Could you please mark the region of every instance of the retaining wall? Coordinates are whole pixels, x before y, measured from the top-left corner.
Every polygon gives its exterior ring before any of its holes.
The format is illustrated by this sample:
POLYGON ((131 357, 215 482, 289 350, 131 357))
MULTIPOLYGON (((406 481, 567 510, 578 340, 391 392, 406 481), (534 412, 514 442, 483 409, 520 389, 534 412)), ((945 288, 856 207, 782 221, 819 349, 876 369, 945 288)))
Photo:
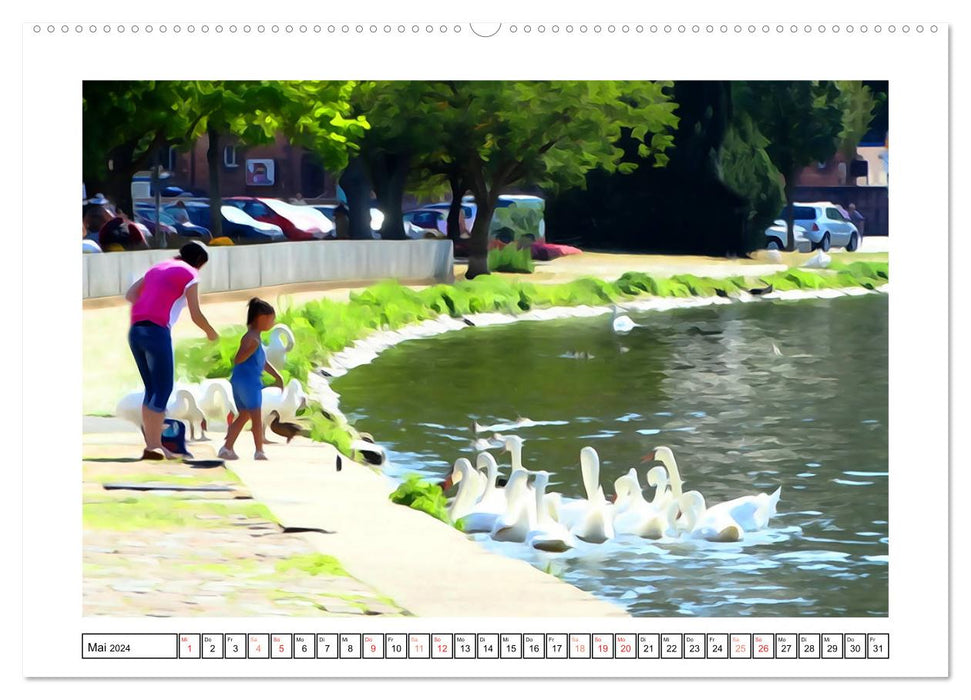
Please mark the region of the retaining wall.
MULTIPOLYGON (((361 241, 315 241, 209 248, 210 259, 201 272, 201 291, 205 293, 238 290, 293 283, 341 281, 374 281, 384 279, 447 282, 453 281, 453 252, 451 240, 361 241)), ((82 255, 83 298, 93 298, 123 295, 131 284, 152 265, 177 254, 175 250, 149 250, 82 255)))

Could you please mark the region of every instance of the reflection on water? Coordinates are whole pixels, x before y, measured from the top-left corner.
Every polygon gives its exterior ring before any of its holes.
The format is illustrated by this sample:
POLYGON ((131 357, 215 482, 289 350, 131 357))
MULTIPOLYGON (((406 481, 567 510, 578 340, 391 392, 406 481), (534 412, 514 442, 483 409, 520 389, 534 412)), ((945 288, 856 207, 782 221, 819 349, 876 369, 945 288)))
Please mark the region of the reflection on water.
MULTIPOLYGON (((782 486, 779 514, 764 533, 747 533, 743 543, 655 542, 626 537, 553 556, 477 535, 485 547, 525 560, 581 588, 619 603, 635 615, 886 616, 888 607, 887 297, 875 296, 783 303, 755 303, 643 314, 635 320, 644 326, 623 337, 611 332, 609 316, 469 329, 432 339, 403 343, 334 383, 345 410, 389 449, 393 475, 414 471, 442 477, 459 456, 473 457, 471 421, 486 427, 525 416, 540 424, 514 430, 525 439, 524 466, 553 472, 550 489, 580 498, 579 450, 594 445, 602 459, 601 479, 606 493, 613 493, 613 480, 634 465, 645 482, 641 457, 657 445, 669 445, 677 456, 687 488, 701 490, 710 504, 782 486)), ((495 451, 501 465, 509 456, 495 451)))

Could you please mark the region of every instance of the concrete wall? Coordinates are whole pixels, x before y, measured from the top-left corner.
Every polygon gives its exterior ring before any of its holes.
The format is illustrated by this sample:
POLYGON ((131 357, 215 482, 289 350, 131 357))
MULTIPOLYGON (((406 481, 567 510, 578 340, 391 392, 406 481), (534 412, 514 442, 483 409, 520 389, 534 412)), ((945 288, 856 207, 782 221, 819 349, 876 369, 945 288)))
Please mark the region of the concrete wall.
MULTIPOLYGON (((201 293, 229 291, 284 284, 326 281, 375 281, 385 279, 446 282, 453 281, 453 255, 451 242, 446 240, 410 240, 406 241, 317 241, 209 248, 210 260, 201 272, 201 293)), ((154 264, 177 254, 173 249, 82 255, 83 298, 93 298, 123 295, 131 284, 154 264)))

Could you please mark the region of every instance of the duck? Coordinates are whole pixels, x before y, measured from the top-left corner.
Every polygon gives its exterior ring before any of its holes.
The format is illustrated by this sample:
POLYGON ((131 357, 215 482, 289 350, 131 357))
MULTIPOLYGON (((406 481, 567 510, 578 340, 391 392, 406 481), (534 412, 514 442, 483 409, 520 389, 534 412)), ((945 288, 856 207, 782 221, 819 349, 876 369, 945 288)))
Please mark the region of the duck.
MULTIPOLYGON (((198 406, 193 392, 185 388, 176 388, 171 394, 166 407, 166 416, 187 423, 190 429, 190 439, 195 439, 195 429, 198 424, 201 440, 205 440, 205 416, 198 406)), ((121 399, 116 407, 115 415, 136 425, 139 429, 143 429, 142 410, 144 398, 144 391, 137 391, 128 394, 121 399)))
POLYGON ((523 469, 516 469, 510 476, 506 487, 507 501, 507 507, 505 512, 497 518, 490 532, 490 536, 493 540, 507 542, 525 542, 527 535, 534 527, 536 521, 535 502, 532 498, 527 484, 528 472, 523 469))
POLYGON ((295 347, 295 338, 291 329, 285 324, 276 324, 269 332, 269 341, 264 347, 267 361, 276 369, 281 370, 286 367, 286 354, 295 347))
POLYGON ((309 431, 301 425, 296 423, 281 421, 277 411, 272 411, 270 414, 271 421, 269 426, 272 432, 285 438, 288 445, 293 438, 299 435, 305 437, 309 437, 309 431))
MULTIPOLYGON (((577 546, 576 540, 570 531, 558 521, 557 506, 560 500, 547 498, 546 489, 549 482, 550 473, 545 471, 535 471, 533 489, 535 500, 536 517, 534 526, 526 535, 526 543, 533 548, 541 551, 552 552, 564 552, 577 546)), ((548 494, 551 496, 560 494, 548 494)))
POLYGON ((270 420, 270 414, 276 411, 281 421, 291 422, 295 420, 298 412, 307 405, 307 397, 299 380, 292 378, 283 390, 278 387, 266 387, 262 389, 262 405, 261 412, 264 429, 264 435, 270 420))
POLYGON ((579 520, 571 528, 572 534, 579 539, 584 541, 598 544, 613 538, 614 532, 611 508, 606 501, 602 488, 599 483, 600 463, 598 454, 593 447, 587 446, 582 448, 580 457, 582 478, 587 496, 586 505, 579 520))
POLYGON ((510 435, 505 437, 503 449, 511 454, 511 464, 513 470, 524 468, 522 458, 524 439, 516 435, 510 435))
POLYGON ((622 334, 628 333, 638 326, 627 314, 623 313, 619 307, 615 306, 613 310, 612 321, 612 328, 615 333, 622 334))
POLYGON ((669 526, 666 507, 657 508, 650 502, 644 499, 638 479, 636 469, 631 468, 628 473, 617 479, 615 486, 618 496, 615 506, 615 513, 613 523, 615 534, 628 534, 648 539, 661 539, 669 526))
POLYGON ((742 540, 744 531, 740 524, 733 519, 729 509, 717 506, 707 509, 703 495, 696 491, 685 492, 678 501, 670 503, 670 508, 677 504, 683 514, 683 518, 679 522, 683 522, 682 526, 688 537, 695 539, 703 539, 710 542, 736 542, 742 540))

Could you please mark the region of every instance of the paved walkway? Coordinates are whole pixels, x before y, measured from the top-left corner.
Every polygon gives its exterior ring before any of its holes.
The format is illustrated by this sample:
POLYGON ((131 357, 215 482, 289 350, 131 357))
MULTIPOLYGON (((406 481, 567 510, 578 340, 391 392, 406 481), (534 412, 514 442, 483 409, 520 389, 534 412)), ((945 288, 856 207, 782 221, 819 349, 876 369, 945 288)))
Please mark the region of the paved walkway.
MULTIPOLYGON (((103 490, 104 481, 134 480, 141 473, 147 480, 205 478, 208 484, 235 484, 236 491, 252 497, 246 510, 238 511, 240 501, 219 501, 237 508, 195 512, 201 503, 171 500, 171 509, 152 495, 145 501, 176 520, 183 516, 190 526, 154 532, 148 527, 119 532, 101 525, 97 512, 89 512, 85 530, 85 614, 205 615, 404 614, 433 617, 627 617, 626 611, 522 562, 489 552, 455 529, 420 512, 390 502, 391 480, 369 468, 342 459, 342 471, 336 472, 336 450, 298 437, 289 445, 278 443, 267 445, 268 462, 253 462, 251 437, 244 433, 236 447, 242 458, 229 464, 232 474, 222 470, 194 470, 177 463, 127 462, 139 452, 139 434, 132 432, 91 432, 85 434, 85 500, 89 508, 103 507, 106 499, 147 498, 139 492, 103 490), (280 568, 289 560, 305 561, 312 552, 335 559, 339 569, 311 575, 299 567, 280 568), (281 533, 281 528, 298 530, 301 534, 281 533)), ((212 454, 217 442, 191 444, 196 457, 212 454)), ((88 420, 88 430, 111 429, 114 420, 88 420)), ((226 494, 202 493, 206 503, 226 494)))

